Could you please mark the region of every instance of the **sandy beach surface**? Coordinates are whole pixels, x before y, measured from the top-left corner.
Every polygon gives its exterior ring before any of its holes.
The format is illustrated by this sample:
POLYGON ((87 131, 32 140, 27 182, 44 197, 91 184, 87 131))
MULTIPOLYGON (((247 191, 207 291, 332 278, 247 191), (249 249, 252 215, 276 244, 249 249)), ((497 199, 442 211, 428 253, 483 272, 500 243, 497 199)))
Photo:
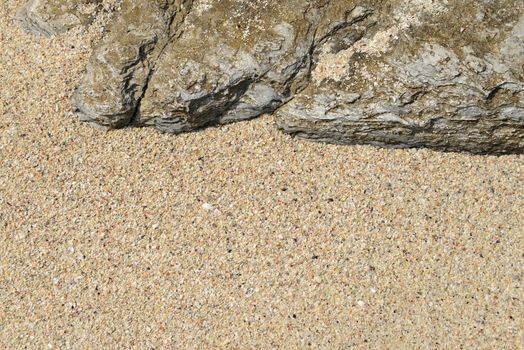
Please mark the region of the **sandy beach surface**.
POLYGON ((126 129, 107 133, 78 122, 71 114, 70 96, 81 76, 92 45, 99 37, 103 19, 85 31, 78 30, 51 39, 28 36, 12 20, 21 1, 3 0, 0 6, 0 349, 250 349, 355 349, 522 349, 524 316, 522 283, 524 259, 524 156, 487 157, 419 150, 397 150, 317 144, 295 139, 276 131, 272 117, 179 136, 164 135, 149 129, 126 129))

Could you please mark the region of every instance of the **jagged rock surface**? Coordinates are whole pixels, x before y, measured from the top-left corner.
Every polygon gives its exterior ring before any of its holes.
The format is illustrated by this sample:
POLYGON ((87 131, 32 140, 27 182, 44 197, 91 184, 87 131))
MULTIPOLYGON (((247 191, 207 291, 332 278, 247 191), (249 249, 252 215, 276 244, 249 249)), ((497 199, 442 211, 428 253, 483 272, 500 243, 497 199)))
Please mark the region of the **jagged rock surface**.
POLYGON ((354 6, 337 13, 338 18, 332 17, 332 23, 337 23, 337 28, 320 29, 326 14, 335 2, 291 0, 286 1, 272 0, 241 2, 234 0, 215 2, 196 0, 177 37, 169 45, 159 60, 157 68, 151 80, 141 105, 139 118, 135 121, 139 125, 151 125, 163 131, 175 133, 189 131, 212 124, 226 123, 252 118, 265 113, 271 113, 307 85, 312 64, 311 55, 317 45, 325 40, 330 32, 334 32, 364 18, 360 12, 353 13, 354 6))
POLYGON ((277 124, 282 130, 304 137, 327 142, 354 144, 370 144, 393 147, 430 147, 451 151, 467 151, 477 153, 521 153, 524 149, 524 4, 521 0, 491 1, 449 1, 448 3, 404 0, 375 6, 373 15, 365 22, 353 27, 354 32, 366 34, 354 43, 345 36, 334 37, 321 50, 311 83, 306 90, 277 112, 277 124))
POLYGON ((171 33, 185 16, 190 1, 178 0, 124 0, 121 6, 120 15, 111 25, 106 36, 95 50, 88 64, 86 73, 73 98, 79 118, 96 126, 107 128, 116 128, 126 126, 132 123, 137 111, 137 107, 142 97, 159 55, 168 43, 171 33))
MULTIPOLYGON (((162 131, 176 133, 194 130, 205 126, 243 120, 276 110, 277 126, 286 132, 321 141, 354 144, 361 143, 392 147, 431 147, 443 150, 501 154, 524 152, 524 4, 521 0, 428 2, 423 0, 393 0, 389 1, 351 0, 282 1, 272 0, 123 0, 120 12, 91 58, 85 76, 75 94, 74 101, 80 119, 108 129, 126 126, 153 126, 162 131)), ((43 0, 31 2, 20 11, 25 29, 51 34, 89 23, 94 15, 93 0, 74 1, 43 0)))

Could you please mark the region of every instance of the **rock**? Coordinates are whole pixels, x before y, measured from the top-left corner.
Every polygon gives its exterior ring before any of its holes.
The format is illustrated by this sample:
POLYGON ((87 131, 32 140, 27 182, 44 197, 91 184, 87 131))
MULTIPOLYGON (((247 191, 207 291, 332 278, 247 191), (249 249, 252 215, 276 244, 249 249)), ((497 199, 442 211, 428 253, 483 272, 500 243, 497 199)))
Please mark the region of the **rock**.
MULTIPOLYGON (((210 1, 195 1, 178 34, 160 57, 155 71, 141 104, 137 125, 153 126, 162 131, 176 133, 194 130, 209 125, 226 123, 248 119, 273 111, 287 101, 298 91, 306 87, 309 79, 314 48, 325 39, 329 31, 320 29, 326 14, 335 2, 324 1, 308 2, 301 0, 262 0, 245 2, 234 0, 210 1)), ((331 28, 332 33, 362 19, 361 12, 356 17, 352 13, 353 5, 340 12, 332 13, 331 23, 337 23, 337 28, 331 28)))
POLYGON ((430 147, 447 151, 467 151, 475 153, 522 153, 524 149, 524 2, 519 0, 489 1, 461 1, 435 2, 402 0, 375 7, 372 15, 364 22, 354 26, 350 32, 333 38, 322 47, 309 87, 276 113, 278 127, 288 133, 324 142, 351 144, 370 144, 389 147, 430 147), (367 33, 356 41, 360 33, 367 33))
MULTIPOLYGON (((370 144, 389 147, 430 147, 442 150, 500 154, 507 153, 524 153, 524 4, 521 0, 428 2, 424 0, 316 0, 312 1, 292 0, 122 0, 121 10, 91 57, 84 77, 73 98, 78 116, 93 125, 109 129, 127 126, 152 126, 164 132, 179 133, 214 125, 244 120, 276 111, 277 126, 286 132, 318 141, 351 144, 370 144)), ((52 34, 92 20, 94 11, 80 11, 84 4, 96 2, 85 0, 78 2, 50 0, 32 2, 20 12, 27 29, 46 34, 52 34)))
POLYGON ((111 25, 101 44, 96 48, 88 64, 85 76, 73 97, 79 118, 96 126, 107 128, 119 128, 131 124, 136 113, 139 102, 144 94, 154 66, 160 54, 171 38, 171 33, 176 31, 188 8, 188 1, 180 0, 124 0, 118 17, 111 25))
MULTIPOLYGON (((263 0, 244 2, 235 0, 219 1, 200 0, 168 2, 128 1, 105 42, 97 48, 88 66, 88 71, 74 98, 81 119, 108 128, 120 127, 132 124, 138 126, 153 126, 162 131, 176 133, 190 131, 209 125, 248 119, 273 111, 308 83, 311 66, 311 56, 314 46, 322 42, 329 33, 321 25, 333 32, 350 24, 347 17, 351 8, 337 13, 336 29, 321 21, 331 5, 327 0, 312 4, 298 0, 283 2, 275 0, 263 0), (127 30, 130 24, 140 27, 133 34, 127 30)), ((360 18, 349 18, 354 22, 360 18)))
POLYGON ((17 17, 24 29, 30 33, 48 36, 66 31, 74 27, 91 23, 95 16, 97 6, 102 0, 31 0, 21 7, 17 17))

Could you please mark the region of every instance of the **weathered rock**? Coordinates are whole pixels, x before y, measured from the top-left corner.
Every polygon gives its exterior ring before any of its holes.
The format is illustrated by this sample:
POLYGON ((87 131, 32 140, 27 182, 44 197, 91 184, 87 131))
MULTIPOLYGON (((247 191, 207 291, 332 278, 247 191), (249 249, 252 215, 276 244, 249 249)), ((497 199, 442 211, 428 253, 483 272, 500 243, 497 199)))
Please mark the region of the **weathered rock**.
POLYGON ((48 36, 66 31, 76 26, 89 24, 94 18, 97 6, 102 0, 30 0, 19 11, 17 16, 23 28, 30 33, 48 36))
POLYGON ((524 151, 524 2, 519 0, 430 2, 424 1, 402 0, 375 5, 373 16, 353 27, 347 35, 334 37, 323 47, 309 87, 277 112, 277 124, 282 130, 299 136, 327 142, 354 144, 370 144, 392 147, 430 147, 451 151, 467 151, 477 153, 520 153, 524 151), (360 31, 366 33, 362 38, 354 42, 360 31))
POLYGON ((151 125, 163 131, 176 133, 193 130, 208 125, 249 119, 264 113, 271 113, 308 84, 312 55, 315 47, 330 34, 364 18, 365 13, 349 5, 350 1, 344 1, 347 6, 341 11, 333 12, 328 24, 324 23, 325 15, 338 1, 269 0, 243 1, 232 0, 212 1, 196 0, 179 33, 160 58, 140 108, 140 114, 136 121, 137 125, 151 125), (336 23, 336 27, 328 25, 336 23))
POLYGON ((151 2, 143 0, 127 2, 104 43, 97 48, 88 66, 86 77, 75 94, 75 102, 81 119, 108 128, 136 125, 153 125, 160 130, 174 133, 193 130, 207 125, 247 119, 273 111, 308 83, 311 66, 311 55, 315 46, 324 40, 326 36, 360 19, 364 14, 359 12, 355 17, 349 16, 355 6, 332 12, 339 17, 326 24, 324 15, 333 7, 329 1, 306 2, 294 0, 283 3, 275 0, 256 0, 248 3, 234 0, 222 1, 201 0, 169 2, 161 1, 151 2), (140 27, 132 33, 127 29, 131 25, 140 27))
MULTIPOLYGON (((390 147, 431 147, 443 150, 501 154, 524 152, 524 4, 521 0, 428 2, 424 0, 318 0, 312 1, 278 0, 123 0, 121 11, 94 52, 74 99, 80 119, 105 128, 116 128, 130 125, 154 127, 162 131, 176 133, 194 130, 205 126, 243 120, 277 110, 277 126, 286 132, 321 141, 352 144, 364 143, 390 147)), ((44 2, 34 1, 21 12, 25 27, 49 34, 66 30, 74 25, 89 23, 93 12, 79 11, 81 2, 49 0, 44 2), (63 19, 77 17, 76 22, 63 19)))
POLYGON ((107 34, 100 45, 96 48, 88 64, 85 76, 75 93, 74 100, 79 118, 96 126, 107 128, 116 128, 130 125, 136 113, 137 106, 145 91, 154 66, 160 54, 169 41, 171 32, 175 30, 183 19, 191 1, 177 0, 124 0, 118 17, 111 25, 107 34))

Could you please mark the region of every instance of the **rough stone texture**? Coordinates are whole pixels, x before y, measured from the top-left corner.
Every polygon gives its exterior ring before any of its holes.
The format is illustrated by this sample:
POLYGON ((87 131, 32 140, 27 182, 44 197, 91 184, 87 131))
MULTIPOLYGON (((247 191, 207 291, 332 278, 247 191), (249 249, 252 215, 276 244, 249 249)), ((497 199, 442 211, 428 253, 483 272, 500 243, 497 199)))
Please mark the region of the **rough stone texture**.
MULTIPOLYGON (((443 150, 479 153, 523 153, 524 148, 524 4, 521 0, 428 2, 421 0, 364 1, 352 0, 281 1, 271 0, 244 1, 234 0, 123 0, 120 13, 93 54, 84 77, 73 99, 80 119, 108 129, 127 126, 152 126, 164 132, 185 132, 211 125, 243 120, 277 110, 277 126, 286 132, 321 141, 354 144, 362 143, 393 147, 431 147, 443 150)), ((77 1, 34 1, 21 12, 26 27, 49 34, 92 20, 93 11, 79 17, 77 1), (65 21, 72 15, 77 21, 65 21)))
POLYGON ((286 1, 270 0, 243 2, 228 0, 217 2, 196 0, 176 40, 172 41, 162 56, 142 103, 137 125, 152 125, 161 130, 175 133, 193 130, 210 124, 225 123, 252 118, 273 111, 297 92, 307 85, 312 62, 311 55, 316 45, 324 41, 328 35, 362 18, 362 13, 353 14, 351 6, 331 18, 331 23, 337 23, 337 27, 319 29, 326 14, 335 2, 291 0, 286 1))
POLYGON ((36 34, 42 34, 48 36, 66 31, 76 26, 89 24, 94 18, 97 6, 102 0, 30 0, 19 10, 18 17, 22 26, 27 31, 36 34))
POLYGON ((184 16, 184 12, 187 7, 187 1, 158 0, 150 1, 123 0, 122 6, 119 17, 112 23, 107 34, 101 44, 96 48, 89 62, 85 76, 74 96, 74 100, 79 118, 94 125, 109 128, 122 127, 131 124, 139 102, 143 95, 154 66, 159 54, 167 43, 172 28, 176 27, 184 16))
POLYGON ((353 144, 362 143, 398 147, 413 147, 428 146, 444 150, 489 153, 522 152, 524 147, 524 4, 521 0, 493 1, 451 1, 446 4, 404 0, 373 7, 373 16, 353 27, 349 33, 334 38, 321 48, 319 61, 312 75, 312 82, 307 89, 277 113, 278 126, 287 132, 322 141, 353 144), (365 33, 357 42, 352 39, 360 37, 360 33, 365 33))

